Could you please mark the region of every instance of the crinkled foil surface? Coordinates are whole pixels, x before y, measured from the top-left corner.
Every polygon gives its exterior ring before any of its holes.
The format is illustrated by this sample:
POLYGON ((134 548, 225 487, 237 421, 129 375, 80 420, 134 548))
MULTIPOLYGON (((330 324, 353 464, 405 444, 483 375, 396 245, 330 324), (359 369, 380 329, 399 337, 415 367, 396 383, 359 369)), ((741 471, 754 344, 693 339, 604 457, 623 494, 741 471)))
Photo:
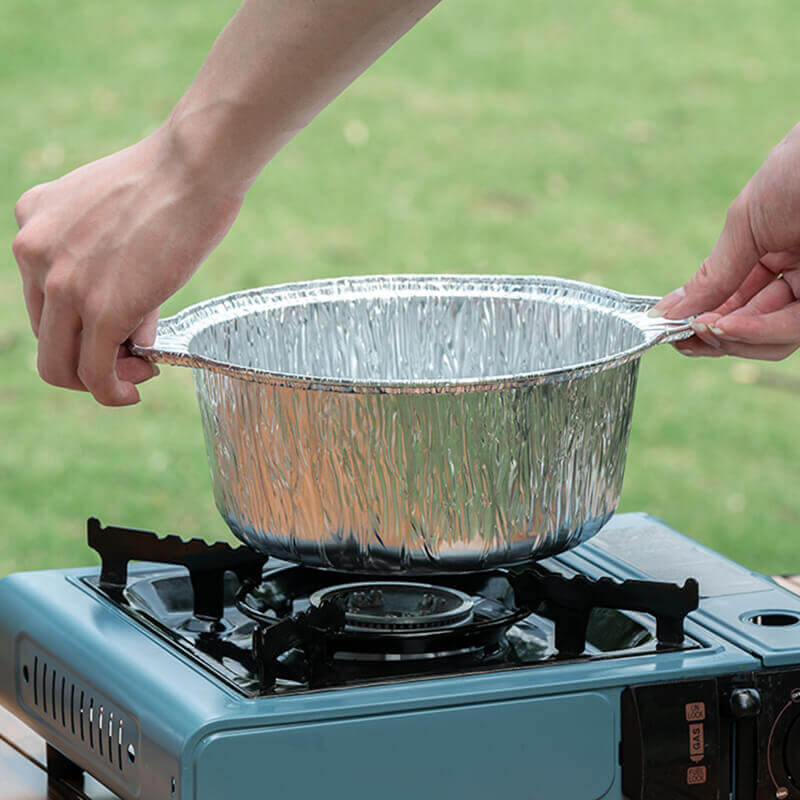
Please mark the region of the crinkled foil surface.
POLYGON ((162 323, 153 351, 162 360, 193 366, 217 506, 234 532, 252 547, 284 558, 326 568, 375 573, 417 573, 484 569, 546 556, 574 546, 597 532, 614 512, 621 490, 639 357, 661 334, 645 320, 649 301, 558 279, 403 276, 313 282, 251 291, 206 302, 162 323))

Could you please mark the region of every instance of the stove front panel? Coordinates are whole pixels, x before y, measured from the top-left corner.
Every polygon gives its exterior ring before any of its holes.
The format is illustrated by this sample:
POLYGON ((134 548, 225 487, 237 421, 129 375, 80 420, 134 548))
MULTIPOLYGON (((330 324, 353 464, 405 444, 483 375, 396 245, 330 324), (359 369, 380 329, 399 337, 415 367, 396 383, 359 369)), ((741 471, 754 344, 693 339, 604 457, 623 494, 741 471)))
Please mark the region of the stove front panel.
POLYGON ((346 797, 350 800, 407 800, 414 797, 461 798, 468 800, 513 797, 533 800, 617 798, 617 749, 619 738, 619 692, 586 693, 360 717, 323 722, 214 733, 200 743, 194 755, 195 800, 218 800, 225 797, 262 796, 266 786, 272 798, 346 797))

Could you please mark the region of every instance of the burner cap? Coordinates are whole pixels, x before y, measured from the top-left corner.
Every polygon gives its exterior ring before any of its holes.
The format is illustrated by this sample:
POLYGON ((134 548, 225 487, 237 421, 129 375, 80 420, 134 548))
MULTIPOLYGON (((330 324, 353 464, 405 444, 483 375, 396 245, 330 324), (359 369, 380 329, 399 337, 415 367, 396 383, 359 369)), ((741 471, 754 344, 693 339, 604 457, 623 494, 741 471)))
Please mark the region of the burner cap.
POLYGON ((473 616, 473 600, 466 594, 449 588, 421 583, 399 582, 365 582, 333 586, 321 589, 310 596, 310 603, 319 608, 325 601, 339 604, 345 612, 346 625, 349 630, 395 632, 442 629, 469 623, 473 616))

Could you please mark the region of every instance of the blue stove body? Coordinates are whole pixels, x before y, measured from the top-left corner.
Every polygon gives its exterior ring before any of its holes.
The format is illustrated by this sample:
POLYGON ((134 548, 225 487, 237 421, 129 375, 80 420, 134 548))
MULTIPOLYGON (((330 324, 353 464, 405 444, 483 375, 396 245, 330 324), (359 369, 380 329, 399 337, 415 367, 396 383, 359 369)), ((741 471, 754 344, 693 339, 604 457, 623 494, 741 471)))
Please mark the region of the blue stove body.
MULTIPOLYGON (((768 579, 748 571, 644 514, 617 515, 594 539, 554 560, 591 577, 640 578, 677 582, 693 576, 700 583, 701 606, 687 618, 685 632, 696 648, 681 651, 624 654, 599 660, 548 661, 524 667, 251 697, 237 690, 112 603, 83 580, 98 573, 97 567, 16 574, 0 580, 0 701, 62 753, 123 798, 217 800, 234 797, 375 799, 519 797, 531 800, 648 798, 800 798, 800 789, 792 783, 793 756, 783 757, 781 775, 775 774, 762 729, 790 737, 794 719, 790 688, 800 683, 800 599, 768 579)), ((136 565, 130 573, 152 568, 136 565)))

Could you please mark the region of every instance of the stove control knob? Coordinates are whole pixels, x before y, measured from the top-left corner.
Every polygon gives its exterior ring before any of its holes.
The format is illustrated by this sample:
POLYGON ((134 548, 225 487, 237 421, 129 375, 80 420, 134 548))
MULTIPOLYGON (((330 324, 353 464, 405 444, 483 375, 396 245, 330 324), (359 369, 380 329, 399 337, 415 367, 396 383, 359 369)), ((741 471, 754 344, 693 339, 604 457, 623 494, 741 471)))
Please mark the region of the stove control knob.
POLYGON ((731 693, 730 700, 730 709, 734 718, 739 719, 757 716, 761 710, 761 698, 759 692, 753 688, 744 688, 735 690, 731 693))
POLYGON ((784 741, 784 765, 789 774, 789 778, 796 788, 800 785, 800 716, 792 722, 784 741))

